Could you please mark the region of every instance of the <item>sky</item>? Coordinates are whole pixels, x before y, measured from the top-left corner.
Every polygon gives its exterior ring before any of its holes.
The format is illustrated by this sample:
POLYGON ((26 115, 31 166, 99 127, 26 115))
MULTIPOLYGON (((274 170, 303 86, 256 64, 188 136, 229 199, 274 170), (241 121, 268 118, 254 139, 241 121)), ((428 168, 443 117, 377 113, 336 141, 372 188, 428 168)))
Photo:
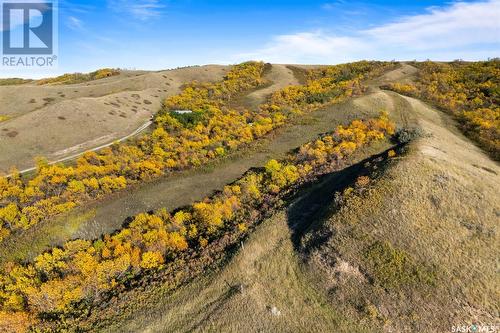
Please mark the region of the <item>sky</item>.
POLYGON ((152 70, 164 69, 190 65, 217 64, 229 64, 250 60, 260 60, 276 63, 334 64, 365 59, 374 60, 452 60, 456 59, 481 60, 500 56, 500 0, 466 1, 439 1, 435 0, 405 1, 377 0, 368 1, 356 0, 305 1, 287 0, 255 0, 249 1, 195 0, 59 0, 58 28, 58 69, 49 71, 25 71, 0 69, 0 77, 39 77, 71 72, 86 72, 105 67, 152 70))

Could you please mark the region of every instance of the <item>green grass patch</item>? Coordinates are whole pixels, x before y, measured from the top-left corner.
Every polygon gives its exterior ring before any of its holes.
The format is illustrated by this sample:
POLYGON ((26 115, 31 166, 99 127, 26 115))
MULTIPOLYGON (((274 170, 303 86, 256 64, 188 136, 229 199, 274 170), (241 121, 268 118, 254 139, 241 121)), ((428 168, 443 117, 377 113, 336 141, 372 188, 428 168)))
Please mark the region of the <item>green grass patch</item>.
POLYGON ((436 280, 436 273, 434 269, 417 263, 411 258, 409 254, 402 250, 393 247, 390 243, 386 242, 377 241, 367 249, 364 254, 365 258, 372 267, 375 279, 382 286, 389 289, 395 289, 405 285, 425 284, 430 285, 434 285, 436 280))
POLYGON ((50 248, 56 244, 60 243, 60 238, 64 239, 71 235, 74 235, 78 230, 82 228, 85 223, 89 223, 96 215, 96 210, 94 209, 85 212, 70 214, 61 218, 54 224, 43 224, 39 225, 37 230, 28 230, 13 237, 1 243, 2 247, 0 250, 0 264, 11 261, 21 262, 32 259, 37 255, 50 248))

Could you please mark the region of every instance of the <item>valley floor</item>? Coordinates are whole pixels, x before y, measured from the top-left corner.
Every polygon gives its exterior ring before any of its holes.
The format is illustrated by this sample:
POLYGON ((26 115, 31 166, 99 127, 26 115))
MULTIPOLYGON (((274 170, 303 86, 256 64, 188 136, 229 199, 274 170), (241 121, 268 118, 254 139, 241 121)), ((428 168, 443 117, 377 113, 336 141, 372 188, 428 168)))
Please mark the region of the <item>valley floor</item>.
MULTIPOLYGON (((139 213, 165 207, 169 210, 183 206, 202 199, 238 178, 250 168, 263 166, 269 159, 282 157, 289 151, 314 139, 321 134, 332 131, 340 124, 346 124, 355 119, 377 116, 381 110, 387 110, 392 113, 398 123, 406 122, 406 114, 407 102, 390 92, 381 92, 372 84, 373 91, 366 96, 356 98, 301 116, 293 123, 289 124, 275 133, 224 159, 195 170, 181 173, 131 188, 94 203, 89 204, 54 219, 40 223, 26 231, 10 237, 0 248, 0 262, 32 258, 44 250, 62 244, 66 241, 74 238, 93 239, 120 228, 125 219, 139 213)), ((279 65, 277 70, 269 73, 269 80, 277 80, 276 83, 263 89, 269 94, 270 87, 278 89, 291 80, 289 72, 284 72, 284 66, 279 65)), ((259 95, 257 91, 250 95, 252 99, 259 95)))
MULTIPOLYGON (((368 118, 386 109, 399 127, 419 127, 423 134, 394 158, 386 157, 393 144, 385 142, 361 151, 344 170, 326 176, 299 191, 286 207, 261 223, 227 260, 227 262, 171 292, 167 285, 116 296, 111 307, 91 314, 86 324, 101 320, 98 331, 113 332, 449 332, 454 325, 497 324, 500 312, 497 264, 500 245, 498 218, 500 214, 500 167, 458 131, 450 117, 421 101, 377 88, 389 82, 405 82, 414 79, 415 67, 404 65, 370 82, 367 95, 311 113, 243 151, 208 166, 133 188, 16 235, 0 246, 0 261, 31 258, 45 249, 76 237, 90 239, 119 228, 126 217, 164 206, 170 210, 199 200, 231 182, 251 167, 258 167, 271 158, 278 159, 290 150, 356 118, 368 118), (371 179, 365 190, 335 198, 346 189, 355 189, 357 176, 369 174, 371 179)), ((298 81, 285 66, 277 66, 271 74, 276 88, 298 81)), ((274 88, 267 87, 248 96, 247 103, 256 103, 274 88)))
POLYGON ((243 245, 227 265, 209 275, 196 279, 173 293, 152 293, 149 303, 123 315, 105 332, 186 332, 191 331, 214 332, 220 331, 235 332, 354 332, 442 332, 451 331, 453 326, 477 324, 492 325, 497 324, 499 312, 498 274, 495 269, 500 241, 497 233, 500 196, 500 167, 459 132, 450 117, 417 100, 389 92, 372 89, 372 94, 353 101, 357 105, 373 106, 369 99, 381 99, 401 125, 420 126, 424 136, 412 143, 406 153, 393 159, 364 194, 357 194, 345 201, 339 210, 332 210, 334 193, 342 189, 340 178, 328 186, 311 187, 286 210, 263 222, 243 245), (301 199, 311 195, 313 200, 301 204, 301 199), (389 107, 395 103, 403 108, 389 107))

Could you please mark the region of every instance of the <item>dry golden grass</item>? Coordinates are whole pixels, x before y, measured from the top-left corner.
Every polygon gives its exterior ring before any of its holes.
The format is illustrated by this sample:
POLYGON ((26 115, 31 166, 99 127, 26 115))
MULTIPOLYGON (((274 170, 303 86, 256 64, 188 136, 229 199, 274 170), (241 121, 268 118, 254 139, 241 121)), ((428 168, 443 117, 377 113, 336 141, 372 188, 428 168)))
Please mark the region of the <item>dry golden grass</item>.
POLYGON ((261 224, 239 251, 230 263, 220 271, 199 279, 171 294, 156 299, 152 307, 144 307, 127 319, 103 331, 110 332, 334 332, 371 331, 336 313, 321 294, 317 292, 311 279, 294 250, 286 214, 280 213, 261 224))
POLYGON ((0 86, 0 115, 9 116, 9 122, 0 122, 0 174, 8 174, 11 167, 15 166, 21 170, 34 166, 34 158, 41 155, 53 161, 112 142, 133 132, 148 121, 160 108, 165 97, 177 94, 180 90, 181 86, 193 80, 206 81, 220 80, 230 67, 213 65, 178 69, 158 72, 124 71, 118 75, 97 80, 69 85, 37 85, 33 83, 11 86, 0 86))
POLYGON ((323 276, 323 289, 329 293, 332 307, 351 318, 375 318, 379 328, 386 331, 409 332, 450 332, 453 325, 494 324, 498 317, 500 295, 496 267, 500 239, 496 232, 500 207, 500 189, 499 167, 455 129, 449 118, 413 99, 405 98, 427 136, 417 141, 408 155, 401 157, 373 187, 369 194, 362 196, 353 196, 337 214, 322 223, 315 232, 309 235, 303 245, 308 250, 311 267, 323 276))

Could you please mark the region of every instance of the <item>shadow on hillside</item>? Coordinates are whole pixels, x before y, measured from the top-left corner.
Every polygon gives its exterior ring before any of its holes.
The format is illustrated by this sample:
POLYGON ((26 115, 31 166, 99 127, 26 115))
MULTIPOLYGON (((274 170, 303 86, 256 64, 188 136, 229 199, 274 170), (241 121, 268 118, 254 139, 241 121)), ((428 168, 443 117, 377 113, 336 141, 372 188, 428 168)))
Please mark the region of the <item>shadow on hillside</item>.
MULTIPOLYGON (((349 187, 353 187, 358 177, 363 176, 369 176, 372 178, 387 165, 389 150, 395 150, 399 153, 403 150, 404 146, 400 145, 391 148, 379 154, 374 155, 344 169, 320 177, 316 180, 305 184, 287 200, 289 202, 287 212, 287 221, 292 233, 292 239, 295 249, 299 249, 302 237, 308 231, 329 218, 339 208, 335 202, 335 195, 342 192, 349 187)), ((319 238, 316 243, 322 243, 319 238)))

